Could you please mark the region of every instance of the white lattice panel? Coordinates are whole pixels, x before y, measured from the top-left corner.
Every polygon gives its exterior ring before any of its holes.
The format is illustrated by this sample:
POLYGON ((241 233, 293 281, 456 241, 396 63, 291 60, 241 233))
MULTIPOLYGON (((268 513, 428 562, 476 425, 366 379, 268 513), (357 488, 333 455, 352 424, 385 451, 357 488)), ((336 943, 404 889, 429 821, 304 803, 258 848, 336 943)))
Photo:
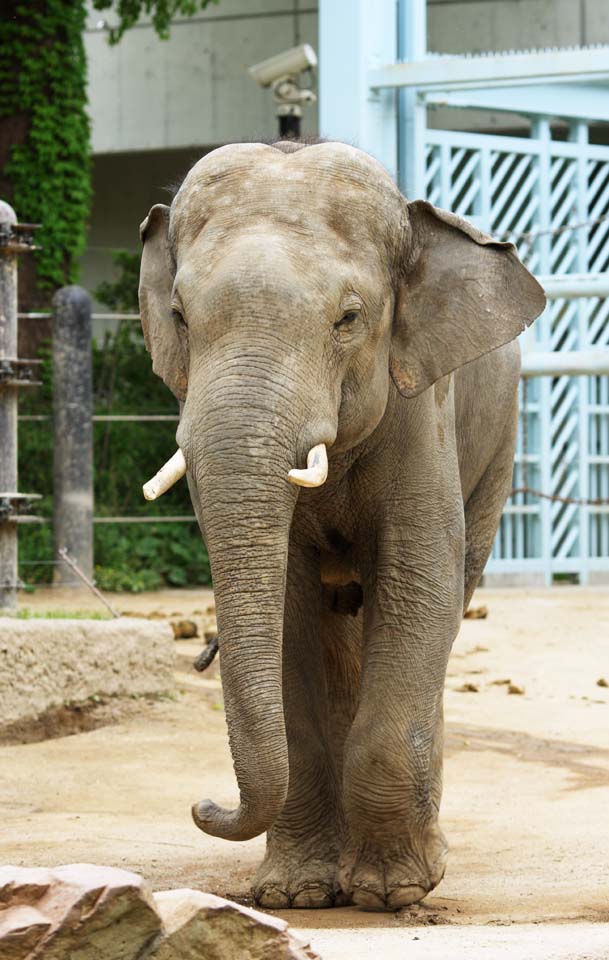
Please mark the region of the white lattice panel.
MULTIPOLYGON (((609 148, 588 144, 579 136, 576 142, 551 140, 547 124, 537 137, 523 139, 434 130, 426 131, 426 197, 432 202, 467 218, 500 239, 515 241, 523 260, 534 273, 602 272, 609 269, 609 219, 581 227, 577 226, 609 215, 609 148)), ((581 378, 563 377, 529 379, 526 388, 526 406, 521 385, 521 420, 514 472, 514 487, 525 486, 563 497, 609 498, 609 383, 607 377, 581 378)), ((504 513, 488 569, 497 572, 543 571, 548 582, 558 574, 575 574, 584 582, 590 570, 609 571, 609 507, 560 503, 521 492, 512 496, 504 513)), ((523 348, 564 351, 609 345, 609 300, 554 300, 524 339, 523 348)))

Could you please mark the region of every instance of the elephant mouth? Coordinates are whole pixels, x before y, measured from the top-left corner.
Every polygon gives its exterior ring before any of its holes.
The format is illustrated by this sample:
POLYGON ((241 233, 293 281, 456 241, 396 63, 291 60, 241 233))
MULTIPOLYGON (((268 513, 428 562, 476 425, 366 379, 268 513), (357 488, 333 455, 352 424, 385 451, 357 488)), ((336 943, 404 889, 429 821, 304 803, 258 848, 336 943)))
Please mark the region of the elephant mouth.
MULTIPOLYGON (((311 448, 307 456, 307 466, 303 469, 292 468, 288 473, 288 480, 295 485, 311 488, 322 486, 326 481, 328 473, 328 461, 326 445, 322 443, 311 448)), ((187 468, 186 461, 182 451, 179 447, 176 452, 151 479, 143 485, 143 492, 145 499, 152 501, 164 494, 180 479, 186 474, 187 468)))

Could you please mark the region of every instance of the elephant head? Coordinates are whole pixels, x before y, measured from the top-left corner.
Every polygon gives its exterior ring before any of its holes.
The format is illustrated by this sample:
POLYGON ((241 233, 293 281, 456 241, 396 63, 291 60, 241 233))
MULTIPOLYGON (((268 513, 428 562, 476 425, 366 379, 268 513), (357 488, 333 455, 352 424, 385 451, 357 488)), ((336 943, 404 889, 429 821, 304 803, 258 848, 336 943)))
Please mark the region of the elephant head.
POLYGON ((289 532, 300 485, 316 486, 325 480, 327 456, 353 449, 375 430, 384 415, 390 391, 397 390, 407 401, 453 370, 515 338, 542 311, 543 291, 520 262, 512 244, 495 242, 465 222, 422 201, 407 203, 381 165, 363 152, 341 143, 326 142, 299 148, 292 144, 236 144, 217 149, 200 160, 189 173, 170 207, 154 206, 140 229, 144 244, 140 289, 141 320, 154 369, 184 405, 177 437, 180 450, 155 480, 154 496, 187 470, 200 500, 200 521, 208 547, 216 591, 222 676, 230 741, 240 793, 239 809, 230 812, 207 800, 194 808, 195 821, 205 832, 231 839, 248 839, 270 828, 285 803, 289 772, 282 699, 282 628, 289 532))

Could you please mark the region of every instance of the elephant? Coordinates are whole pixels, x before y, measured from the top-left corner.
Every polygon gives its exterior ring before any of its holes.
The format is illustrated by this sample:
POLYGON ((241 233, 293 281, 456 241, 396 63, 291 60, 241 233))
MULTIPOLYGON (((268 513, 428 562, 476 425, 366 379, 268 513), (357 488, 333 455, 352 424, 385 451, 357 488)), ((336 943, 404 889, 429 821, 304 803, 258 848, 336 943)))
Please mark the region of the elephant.
POLYGON ((448 654, 491 549, 511 482, 517 424, 520 350, 516 337, 544 310, 545 295, 510 243, 495 241, 464 220, 423 200, 407 201, 379 161, 354 146, 332 141, 237 143, 214 149, 191 167, 169 206, 155 204, 140 229, 143 246, 139 294, 143 331, 154 369, 181 402, 177 452, 155 480, 154 497, 186 472, 193 505, 210 558, 217 610, 220 665, 230 746, 241 800, 234 810, 205 799, 192 807, 196 826, 213 836, 241 842, 266 832, 266 855, 252 883, 255 902, 266 908, 319 908, 348 903, 372 910, 392 910, 420 901, 444 876, 448 846, 437 819, 442 791, 443 693, 448 654))

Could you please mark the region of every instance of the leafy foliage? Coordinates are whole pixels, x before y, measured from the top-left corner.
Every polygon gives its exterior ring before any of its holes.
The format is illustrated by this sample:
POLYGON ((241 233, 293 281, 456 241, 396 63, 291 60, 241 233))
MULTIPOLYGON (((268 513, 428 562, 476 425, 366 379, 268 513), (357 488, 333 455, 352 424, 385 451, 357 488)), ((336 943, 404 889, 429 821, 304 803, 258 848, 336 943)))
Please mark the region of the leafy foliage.
MULTIPOLYGON (((42 224, 36 238, 40 248, 36 252, 38 282, 41 289, 51 290, 76 279, 76 260, 84 250, 91 195, 89 152, 89 122, 86 112, 86 61, 82 34, 85 26, 85 4, 76 0, 18 0, 8 4, 12 15, 3 17, 0 23, 0 121, 11 120, 14 130, 25 130, 25 136, 16 137, 3 172, 12 188, 12 201, 21 222, 36 222, 42 224)), ((3 124, 4 136, 11 135, 11 124, 3 124)))
POLYGON ((211 3, 218 3, 218 0, 93 0, 94 8, 101 11, 113 9, 118 15, 118 25, 109 27, 109 43, 114 44, 118 43, 126 30, 135 25, 142 14, 151 16, 153 25, 158 35, 163 39, 168 39, 172 18, 177 15, 191 16, 204 9, 211 3))
MULTIPOLYGON (((97 422, 94 427, 95 507, 97 516, 192 516, 192 507, 186 483, 182 480, 157 503, 145 503, 140 489, 143 481, 154 474, 175 448, 176 422, 97 422)), ((166 585, 181 586, 210 583, 210 570, 207 554, 196 523, 164 523, 154 524, 95 524, 96 581, 103 589, 141 591, 166 585)), ((93 344, 94 405, 96 414, 177 414, 177 403, 160 379, 154 376, 139 325, 127 320, 106 331, 101 341, 93 344)), ((43 494, 37 513, 50 519, 52 512, 52 432, 38 421, 22 422, 20 429, 20 487, 43 494)), ((132 312, 137 309, 137 282, 140 256, 120 251, 113 258, 118 271, 116 281, 101 284, 95 292, 98 300, 116 312, 132 312)), ((21 577, 29 583, 51 580, 52 566, 27 563, 52 556, 52 533, 50 524, 20 527, 21 577)), ((24 395, 21 413, 47 413, 51 409, 52 368, 48 349, 43 362, 43 387, 24 395)))
MULTIPOLYGON (((78 259, 84 251, 91 199, 90 124, 86 111, 87 67, 83 36, 86 20, 86 0, 4 0, 0 17, 0 146, 8 158, 1 173, 20 221, 42 224, 36 238, 39 248, 35 254, 38 289, 51 293, 56 287, 75 282, 78 277, 78 259)), ((116 15, 116 25, 109 27, 108 40, 114 45, 142 14, 149 14, 160 38, 168 38, 172 18, 177 14, 192 15, 217 0, 93 0, 97 10, 112 10, 116 15)))
POLYGON ((138 295, 138 290, 140 263, 140 255, 123 250, 116 250, 112 258, 114 267, 119 271, 118 277, 111 281, 101 281, 95 291, 95 296, 98 301, 106 306, 113 312, 122 313, 139 312, 138 295))
MULTIPOLYGON (((84 249, 91 197, 89 145, 90 124, 86 112, 86 60, 83 39, 86 16, 86 0, 5 0, 0 21, 0 144, 8 158, 1 173, 21 222, 40 222, 36 255, 38 288, 48 292, 77 279, 77 262, 84 249)), ((144 589, 162 584, 209 583, 209 562, 196 525, 163 523, 158 525, 96 525, 95 548, 98 581, 108 589, 144 589)), ((180 484, 164 498, 161 507, 142 504, 141 481, 154 473, 174 447, 175 423, 96 424, 94 434, 96 512, 110 516, 164 511, 172 515, 190 514, 192 509, 185 484, 180 484)), ((175 402, 162 383, 154 378, 140 332, 127 322, 106 333, 102 342, 94 346, 95 409, 99 413, 176 413, 175 402)), ((43 494, 36 512, 49 520, 52 514, 52 433, 44 423, 22 421, 20 428, 20 489, 43 494)), ((163 39, 168 36, 172 16, 193 14, 218 0, 93 0, 95 9, 115 11, 117 22, 109 31, 109 42, 115 44, 143 13, 151 15, 154 28, 163 39)), ((23 526, 20 531, 21 578, 32 583, 51 580, 52 566, 41 561, 52 556, 51 524, 23 526)), ((119 251, 114 261, 120 272, 116 281, 101 284, 96 297, 114 311, 136 311, 139 257, 119 251)), ((22 395, 21 414, 47 414, 51 411, 52 369, 48 350, 43 352, 43 388, 22 395)))

